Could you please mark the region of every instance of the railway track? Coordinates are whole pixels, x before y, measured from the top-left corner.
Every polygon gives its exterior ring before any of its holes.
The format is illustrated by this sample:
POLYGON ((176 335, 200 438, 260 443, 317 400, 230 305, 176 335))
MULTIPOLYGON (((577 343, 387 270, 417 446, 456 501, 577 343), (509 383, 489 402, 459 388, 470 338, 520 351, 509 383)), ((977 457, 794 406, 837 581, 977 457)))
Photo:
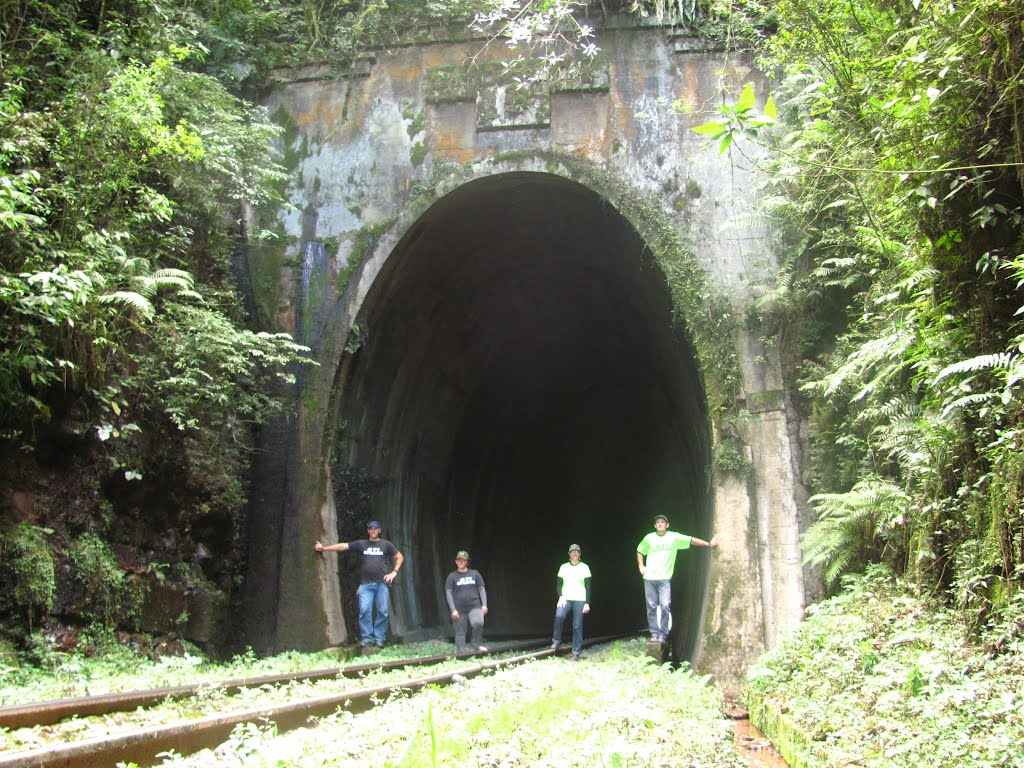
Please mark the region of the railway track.
MULTIPOLYGON (((451 655, 437 655, 388 661, 364 663, 302 672, 278 674, 228 680, 214 683, 202 683, 70 698, 18 705, 0 706, 0 728, 14 729, 54 724, 73 717, 89 717, 131 711, 141 707, 150 707, 165 701, 193 697, 202 689, 217 688, 230 695, 246 689, 267 686, 279 686, 297 682, 364 677, 368 672, 434 665, 449 659, 451 655)), ((541 640, 495 645, 491 654, 542 647, 547 643, 541 640)))
MULTIPOLYGON (((359 713, 395 696, 412 694, 428 686, 446 685, 459 678, 467 679, 525 661, 568 653, 567 645, 553 651, 544 639, 496 647, 487 654, 467 659, 467 666, 437 674, 420 676, 383 685, 310 697, 296 702, 245 709, 152 727, 135 729, 114 735, 0 755, 0 768, 81 768, 114 765, 119 762, 133 762, 141 766, 151 765, 164 753, 173 751, 184 755, 222 744, 239 724, 273 722, 279 732, 310 725, 317 719, 341 710, 359 713), (482 657, 519 650, 528 652, 492 661, 477 661, 482 657)), ((201 685, 186 686, 79 698, 0 708, 0 727, 21 728, 55 723, 68 718, 101 715, 153 706, 168 699, 195 696, 201 685)), ((228 692, 273 685, 361 676, 375 670, 392 670, 440 664, 452 656, 433 656, 356 665, 298 673, 226 681, 217 686, 228 692)), ((606 642, 617 638, 603 637, 586 641, 585 646, 606 642)))

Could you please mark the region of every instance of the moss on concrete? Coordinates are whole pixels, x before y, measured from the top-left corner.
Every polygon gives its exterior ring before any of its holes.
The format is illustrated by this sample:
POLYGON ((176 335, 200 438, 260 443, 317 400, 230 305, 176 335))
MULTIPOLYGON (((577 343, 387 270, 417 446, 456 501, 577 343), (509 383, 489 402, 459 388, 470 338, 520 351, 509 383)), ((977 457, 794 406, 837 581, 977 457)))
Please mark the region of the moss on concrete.
POLYGON ((609 84, 609 64, 602 58, 584 59, 554 79, 538 75, 547 65, 539 59, 529 57, 510 61, 490 60, 483 63, 462 65, 445 65, 428 69, 424 79, 425 99, 428 104, 437 104, 472 101, 478 102, 477 126, 489 126, 502 121, 532 122, 538 124, 547 124, 550 120, 552 94, 565 91, 607 91, 609 84), (501 114, 498 109, 498 94, 501 90, 501 114))
POLYGON ((286 246, 282 240, 272 245, 264 245, 250 249, 248 260, 250 271, 253 300, 261 315, 265 318, 268 325, 272 325, 280 294, 280 283, 284 271, 291 263, 285 256, 286 246))
POLYGON ((831 764, 827 758, 822 747, 815 742, 812 737, 799 729, 792 720, 775 704, 753 693, 747 693, 747 703, 751 722, 766 735, 791 768, 830 768, 831 764))
POLYGON ((406 128, 409 138, 413 139, 426 128, 426 113, 422 110, 415 110, 415 108, 407 105, 403 110, 402 114, 407 123, 406 128))
MULTIPOLYGON (((365 259, 374 250, 382 235, 394 224, 394 219, 390 219, 377 225, 366 225, 356 232, 352 242, 352 247, 344 267, 337 274, 335 280, 335 292, 340 295, 346 291, 353 276, 360 267, 365 259)), ((339 253, 340 249, 335 250, 335 257, 339 253)))
POLYGON ((753 468, 751 463, 747 457, 742 442, 736 437, 727 437, 718 441, 714 447, 712 464, 716 473, 731 473, 745 477, 751 473, 753 468))
POLYGON ((425 142, 418 142, 412 145, 410 152, 410 160, 413 167, 419 167, 424 161, 428 152, 428 148, 425 142))
POLYGON ((317 321, 319 317, 318 308, 324 304, 324 298, 327 294, 329 273, 327 269, 310 269, 305 289, 305 295, 303 300, 302 323, 302 337, 307 343, 314 340, 317 321))
POLYGON ((426 103, 434 105, 467 101, 475 101, 484 78, 484 73, 482 67, 449 65, 428 68, 424 77, 424 91, 426 103))
POLYGON ((292 119, 291 115, 282 105, 272 115, 273 122, 282 128, 281 140, 282 144, 282 165, 290 171, 296 171, 302 158, 308 156, 308 140, 303 136, 300 141, 300 129, 297 123, 292 119))
MULTIPOLYGON (((700 667, 707 669, 719 668, 721 660, 735 654, 735 649, 730 646, 736 640, 724 629, 716 629, 714 625, 716 612, 708 610, 705 614, 701 637, 702 646, 700 667)), ((729 615, 732 602, 737 597, 738 587, 746 581, 741 576, 721 566, 717 570, 713 570, 713 579, 708 588, 708 593, 717 597, 717 612, 721 615, 729 615)))

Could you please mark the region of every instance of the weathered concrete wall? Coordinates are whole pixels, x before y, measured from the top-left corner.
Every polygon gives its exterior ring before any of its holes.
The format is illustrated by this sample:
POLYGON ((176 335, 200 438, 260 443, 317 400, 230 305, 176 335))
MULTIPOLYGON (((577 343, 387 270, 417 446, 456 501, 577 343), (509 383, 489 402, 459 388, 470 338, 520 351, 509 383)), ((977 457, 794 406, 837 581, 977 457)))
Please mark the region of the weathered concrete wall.
MULTIPOLYGON (((707 49, 701 41, 663 28, 609 27, 599 34, 603 55, 581 81, 552 93, 517 93, 495 81, 487 64, 504 55, 502 49, 482 51, 480 41, 445 41, 379 52, 351 71, 309 70, 283 77, 266 104, 288 129, 285 150, 293 177, 290 208, 276 221, 253 224, 280 229, 282 240, 251 253, 254 294, 266 323, 291 332, 313 348, 319 368, 302 373, 295 415, 275 427, 273 448, 261 460, 260 475, 268 479, 253 501, 253 568, 250 577, 250 635, 257 646, 312 648, 345 641, 347 634, 338 604, 336 560, 311 556, 313 539, 334 540, 337 515, 330 490, 331 450, 353 339, 352 326, 371 293, 393 278, 388 261, 401 244, 415 238, 417 222, 429 205, 474 180, 524 173, 560 177, 589 188, 613 204, 630 198, 645 201, 658 219, 692 244, 699 265, 740 316, 752 301, 753 290, 771 279, 773 264, 766 233, 752 226, 753 185, 749 160, 757 148, 740 146, 724 157, 689 129, 714 117, 720 99, 735 99, 746 81, 764 93, 763 77, 741 56, 707 49), (482 66, 464 67, 474 57, 482 66)), ((735 681, 750 658, 773 644, 782 630, 799 619, 805 601, 798 547, 800 490, 791 423, 776 360, 761 347, 755 333, 737 321, 734 347, 742 377, 741 407, 751 414, 740 428, 752 469, 749 477, 719 475, 708 488, 715 533, 723 545, 710 562, 702 642, 695 656, 709 669, 735 681)), ((384 490, 391 537, 404 542, 408 561, 404 578, 437 580, 436 543, 417 534, 417 497, 431 491, 384 490)), ((397 589, 393 627, 410 632, 418 627, 423 600, 397 589)), ((433 445, 429 455, 443 456, 451 445, 433 445)), ((644 225, 619 205, 643 237, 644 225)), ((426 475, 409 474, 409 485, 426 475)))

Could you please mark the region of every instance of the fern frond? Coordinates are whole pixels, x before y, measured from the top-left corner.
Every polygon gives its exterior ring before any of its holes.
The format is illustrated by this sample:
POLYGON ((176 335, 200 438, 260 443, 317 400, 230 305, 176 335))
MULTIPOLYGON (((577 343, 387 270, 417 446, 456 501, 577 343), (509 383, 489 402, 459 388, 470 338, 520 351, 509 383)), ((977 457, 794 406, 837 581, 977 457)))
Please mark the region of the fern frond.
POLYGON ((942 418, 946 418, 949 414, 958 409, 970 406, 974 406, 987 403, 995 399, 998 395, 996 392, 990 391, 973 393, 960 397, 953 401, 946 404, 942 412, 942 418))
POLYGON ((1024 359, 1018 357, 1011 366, 1007 376, 1005 387, 1007 389, 1011 388, 1024 378, 1024 359))
POLYGON ((908 292, 918 288, 921 284, 933 283, 939 277, 940 273, 936 268, 929 266, 917 269, 899 284, 900 289, 908 292))
POLYGON ((152 304, 145 296, 133 291, 118 291, 101 295, 97 299, 104 304, 111 304, 128 309, 136 313, 145 319, 150 320, 154 315, 154 308, 152 304))
POLYGON ((955 363, 944 368, 936 377, 933 384, 937 383, 951 375, 966 373, 974 373, 984 370, 996 370, 1010 368, 1018 361, 1019 356, 1015 353, 1002 352, 991 354, 981 355, 955 363))
POLYGON ((115 261, 118 267, 118 271, 125 274, 134 275, 147 273, 152 269, 149 260, 143 257, 131 257, 126 254, 122 253, 115 256, 115 261))
POLYGON ((884 539, 899 525, 908 497, 897 484, 873 477, 862 481, 847 493, 819 494, 810 499, 818 513, 818 518, 801 537, 804 564, 823 566, 823 578, 830 583, 840 576, 866 547, 878 538, 884 539))
POLYGON ((149 277, 155 284, 158 291, 166 289, 175 289, 180 291, 191 290, 194 288, 195 282, 192 274, 186 271, 177 269, 167 268, 154 271, 149 277))
POLYGON ((829 396, 835 394, 851 379, 866 379, 864 386, 853 399, 862 400, 881 383, 902 370, 906 364, 903 354, 914 341, 913 331, 900 327, 889 334, 868 340, 848 355, 845 362, 825 380, 824 395, 829 396), (880 373, 867 379, 867 374, 879 363, 892 361, 891 365, 883 367, 880 373))

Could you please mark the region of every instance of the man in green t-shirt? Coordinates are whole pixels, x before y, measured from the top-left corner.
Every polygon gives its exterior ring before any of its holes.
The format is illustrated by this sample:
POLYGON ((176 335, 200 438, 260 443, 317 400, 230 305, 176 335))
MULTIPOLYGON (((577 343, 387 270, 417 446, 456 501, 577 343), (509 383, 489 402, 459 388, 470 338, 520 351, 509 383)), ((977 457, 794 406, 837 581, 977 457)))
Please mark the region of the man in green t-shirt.
POLYGON ((654 519, 655 531, 647 535, 637 547, 637 564, 644 581, 649 629, 652 641, 664 644, 671 628, 671 583, 677 551, 693 546, 717 547, 718 543, 714 538, 709 542, 699 538, 669 531, 669 521, 665 515, 657 515, 654 519))

